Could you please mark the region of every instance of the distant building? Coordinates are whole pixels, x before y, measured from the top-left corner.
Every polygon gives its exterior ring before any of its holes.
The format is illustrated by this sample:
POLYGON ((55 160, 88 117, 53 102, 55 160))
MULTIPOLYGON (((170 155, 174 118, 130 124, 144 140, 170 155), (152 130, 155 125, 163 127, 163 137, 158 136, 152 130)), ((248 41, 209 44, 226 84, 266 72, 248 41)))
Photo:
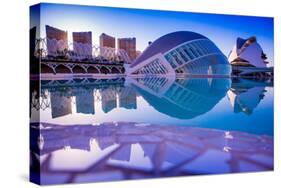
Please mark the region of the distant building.
POLYGON ((229 54, 228 59, 230 63, 232 66, 232 75, 234 76, 249 77, 264 78, 273 77, 273 67, 268 67, 267 65, 268 63, 266 54, 263 51, 260 45, 257 41, 256 37, 251 37, 247 39, 237 38, 236 42, 232 50, 229 54))
POLYGON ((113 37, 104 33, 102 33, 99 38, 100 40, 100 47, 106 47, 115 48, 115 37, 113 37))
POLYGON ((67 31, 65 31, 52 27, 48 25, 46 25, 46 31, 47 47, 48 55, 56 56, 59 55, 64 51, 68 49, 68 36, 67 31))
POLYGON ((233 48, 228 57, 228 59, 231 65, 238 66, 259 67, 257 68, 266 67, 267 62, 266 60, 267 58, 263 51, 261 47, 257 42, 257 41, 256 37, 251 37, 247 39, 237 38, 236 43, 233 48))
POLYGON ((118 49, 122 49, 125 50, 128 55, 132 61, 135 60, 137 55, 136 54, 136 38, 119 38, 118 41, 118 49))
POLYGON ((64 31, 54 27, 52 27, 48 25, 46 25, 46 34, 48 39, 55 39, 59 41, 60 40, 67 41, 67 31, 64 31))
POLYGON ((73 35, 73 42, 80 43, 88 44, 92 44, 92 32, 74 32, 72 33, 73 35))
POLYGON ((101 56, 106 59, 110 60, 114 58, 115 56, 115 38, 111 36, 104 33, 102 33, 99 38, 100 40, 100 48, 101 46, 100 52, 101 56))
POLYGON ((73 37, 73 51, 81 58, 91 58, 92 56, 92 33, 90 32, 74 32, 72 33, 73 37))
POLYGON ((149 45, 138 58, 134 61, 132 63, 128 69, 128 74, 159 75, 170 75, 174 76, 178 74, 210 76, 212 75, 229 76, 231 72, 231 67, 228 62, 226 57, 216 45, 211 40, 204 36, 198 33, 187 31, 179 31, 177 32, 169 33, 159 38, 149 45))

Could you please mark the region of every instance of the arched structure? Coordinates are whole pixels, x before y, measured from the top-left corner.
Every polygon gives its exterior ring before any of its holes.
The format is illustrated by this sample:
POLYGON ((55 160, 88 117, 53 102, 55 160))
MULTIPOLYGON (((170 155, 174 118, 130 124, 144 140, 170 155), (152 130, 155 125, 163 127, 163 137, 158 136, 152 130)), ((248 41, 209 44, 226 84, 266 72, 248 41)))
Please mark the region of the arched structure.
POLYGON ((87 69, 85 70, 86 69, 80 66, 81 65, 77 65, 73 67, 72 70, 73 73, 86 73, 87 71, 87 69))
POLYGON ((82 63, 62 62, 57 62, 41 61, 41 73, 54 74, 70 74, 68 73, 75 74, 90 74, 88 75, 97 74, 110 74, 112 75, 119 74, 117 75, 124 74, 125 68, 124 70, 123 64, 107 64, 105 65, 101 63, 97 64, 89 63, 82 63))
POLYGON ((88 73, 92 73, 96 74, 100 73, 100 70, 95 67, 91 66, 89 67, 88 67, 87 71, 88 73))
POLYGON ((68 66, 61 64, 57 66, 56 65, 55 72, 58 73, 72 73, 72 69, 68 66))
POLYGON ((45 64, 41 64, 41 73, 44 73, 42 74, 47 73, 55 73, 55 70, 51 67, 45 64))
POLYGON ((263 51, 260 45, 257 41, 256 37, 251 37, 247 39, 237 38, 236 42, 232 50, 229 54, 228 59, 230 63, 232 66, 232 74, 236 76, 249 77, 263 78, 266 77, 273 77, 273 67, 267 67, 268 62, 266 54, 263 51))
POLYGON ((251 37, 247 39, 237 38, 236 43, 233 48, 228 57, 228 59, 231 65, 238 66, 252 67, 265 68, 267 63, 268 63, 266 60, 267 58, 263 51, 261 47, 257 42, 257 41, 256 37, 251 37))
POLYGON ((161 37, 148 46, 146 50, 132 63, 128 70, 128 74, 159 75, 174 75, 178 74, 197 75, 230 75, 231 71, 231 68, 225 56, 213 42, 204 36, 197 33, 185 31, 180 31, 178 32, 170 33, 161 37))

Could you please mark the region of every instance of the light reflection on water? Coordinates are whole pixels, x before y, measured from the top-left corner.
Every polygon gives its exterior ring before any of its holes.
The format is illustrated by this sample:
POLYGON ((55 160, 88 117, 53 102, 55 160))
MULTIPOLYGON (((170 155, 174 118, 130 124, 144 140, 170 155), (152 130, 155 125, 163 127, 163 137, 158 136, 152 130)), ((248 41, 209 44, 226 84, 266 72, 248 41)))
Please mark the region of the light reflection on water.
MULTIPOLYGON (((42 122, 65 124, 96 124, 113 121, 137 122, 158 124, 163 125, 174 125, 204 127, 228 130, 235 130, 258 134, 273 134, 273 90, 272 83, 263 81, 256 81, 243 79, 230 81, 230 79, 215 78, 198 79, 184 79, 170 80, 166 78, 141 78, 126 80, 122 79, 112 80, 90 80, 86 79, 82 80, 77 79, 68 81, 42 81, 40 116, 42 122)), ((39 109, 38 106, 32 110, 35 118, 37 114, 34 112, 39 109)))
POLYGON ((33 94, 31 118, 33 131, 40 127, 41 133, 40 139, 34 138, 34 148, 39 146, 40 160, 43 174, 42 179, 44 184, 75 182, 83 182, 173 176, 181 175, 237 172, 271 170, 273 166, 273 84, 267 81, 258 81, 242 79, 206 78, 171 79, 165 78, 147 77, 126 79, 122 78, 111 80, 99 80, 88 78, 83 79, 42 81, 40 95, 33 94), (37 117, 40 112, 40 126, 37 117))

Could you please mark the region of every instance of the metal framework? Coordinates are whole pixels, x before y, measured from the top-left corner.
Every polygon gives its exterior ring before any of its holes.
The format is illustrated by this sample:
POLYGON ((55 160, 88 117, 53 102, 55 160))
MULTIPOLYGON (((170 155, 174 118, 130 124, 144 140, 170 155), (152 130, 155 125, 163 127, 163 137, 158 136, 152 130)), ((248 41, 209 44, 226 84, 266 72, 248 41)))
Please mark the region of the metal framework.
POLYGON ((81 73, 86 74, 84 73, 99 74, 122 74, 126 71, 125 70, 122 64, 116 64, 88 63, 63 62, 43 61, 41 61, 41 72, 44 73, 51 73, 55 74, 60 73, 81 73), (44 72, 44 66, 49 68, 53 71, 49 72, 44 72), (63 71, 59 70, 63 68, 64 69, 63 71))
POLYGON ((38 58, 49 60, 54 60, 62 57, 67 60, 77 62, 85 60, 89 62, 119 62, 121 61, 130 64, 131 60, 126 51, 122 49, 118 49, 107 47, 101 47, 97 45, 85 44, 81 43, 75 44, 75 50, 73 43, 64 44, 64 41, 56 40, 54 39, 40 38, 35 40, 35 48, 34 55, 38 58), (65 48, 59 47, 59 46, 67 47, 65 48), (49 42, 49 46, 47 45, 49 42))

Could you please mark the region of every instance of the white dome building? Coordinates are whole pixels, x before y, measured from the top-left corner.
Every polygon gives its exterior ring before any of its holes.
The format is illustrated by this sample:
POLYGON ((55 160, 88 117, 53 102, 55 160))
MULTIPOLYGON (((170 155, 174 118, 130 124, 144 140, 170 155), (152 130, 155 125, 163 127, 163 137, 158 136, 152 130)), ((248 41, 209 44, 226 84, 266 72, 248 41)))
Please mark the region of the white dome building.
POLYGON ((231 67, 226 57, 214 43, 203 35, 197 33, 186 31, 178 31, 163 36, 156 40, 148 46, 144 52, 133 62, 127 70, 128 75, 171 75, 175 76, 176 74, 193 75, 200 75, 204 76, 213 75, 225 75, 229 76, 231 72, 231 67))
POLYGON ((268 59, 267 58, 263 51, 261 47, 257 42, 256 37, 251 37, 247 39, 237 38, 237 39, 236 43, 229 55, 228 59, 231 65, 236 66, 243 66, 250 67, 265 68, 268 62, 264 60, 268 59))

